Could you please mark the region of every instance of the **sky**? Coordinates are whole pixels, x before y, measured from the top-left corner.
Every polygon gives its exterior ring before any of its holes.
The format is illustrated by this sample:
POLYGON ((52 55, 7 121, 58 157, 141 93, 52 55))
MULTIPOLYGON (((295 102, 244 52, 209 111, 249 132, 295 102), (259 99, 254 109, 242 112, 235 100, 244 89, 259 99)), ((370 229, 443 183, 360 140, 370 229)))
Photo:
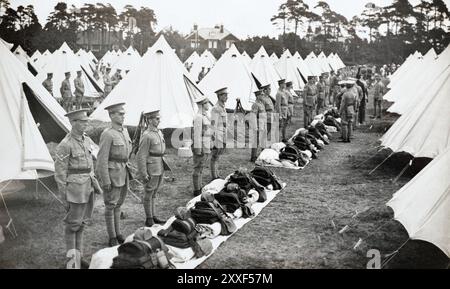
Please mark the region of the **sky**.
MULTIPOLYGON (((281 33, 281 30, 271 23, 270 18, 277 13, 278 7, 286 0, 144 0, 111 0, 107 1, 93 0, 64 0, 67 4, 79 7, 86 3, 95 3, 100 2, 111 3, 119 14, 125 5, 129 4, 138 8, 142 6, 148 7, 154 10, 158 23, 156 27, 156 32, 172 25, 172 28, 184 34, 190 33, 195 22, 200 27, 212 27, 216 24, 223 24, 225 28, 240 38, 245 38, 249 36, 262 36, 267 35, 274 37, 281 33)), ((350 19, 363 11, 364 5, 370 2, 380 6, 391 4, 393 0, 326 0, 332 9, 350 19)), ((48 15, 59 1, 55 0, 10 0, 11 6, 15 8, 20 5, 33 5, 41 24, 45 23, 48 15)), ((318 0, 304 0, 311 8, 317 4, 318 0)), ((409 0, 413 4, 417 4, 421 0, 409 0)), ((444 0, 447 4, 450 8, 450 0, 444 0)))

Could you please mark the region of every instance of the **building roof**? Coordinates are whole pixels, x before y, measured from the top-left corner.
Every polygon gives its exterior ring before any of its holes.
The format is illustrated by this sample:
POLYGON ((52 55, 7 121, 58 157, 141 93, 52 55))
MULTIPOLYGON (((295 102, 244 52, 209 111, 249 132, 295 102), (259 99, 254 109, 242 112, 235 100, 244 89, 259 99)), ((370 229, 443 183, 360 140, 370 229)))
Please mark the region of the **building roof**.
POLYGON ((195 33, 198 32, 199 39, 200 38, 201 38, 205 40, 222 40, 229 36, 237 40, 239 39, 235 36, 229 31, 222 26, 217 25, 213 28, 200 28, 196 31, 192 31, 187 37, 186 35, 186 39, 188 39, 195 36, 195 33))

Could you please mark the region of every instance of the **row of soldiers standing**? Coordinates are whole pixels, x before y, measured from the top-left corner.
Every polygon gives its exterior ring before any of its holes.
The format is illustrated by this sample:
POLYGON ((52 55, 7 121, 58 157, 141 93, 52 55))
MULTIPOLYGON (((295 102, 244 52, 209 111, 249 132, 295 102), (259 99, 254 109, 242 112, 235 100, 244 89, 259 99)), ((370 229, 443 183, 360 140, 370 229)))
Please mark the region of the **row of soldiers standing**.
MULTIPOLYGON (((62 82, 60 88, 61 99, 60 102, 62 106, 66 112, 72 111, 73 109, 77 110, 82 108, 83 101, 85 96, 85 84, 83 78, 83 72, 78 69, 76 78, 72 81, 75 89, 72 94, 71 72, 65 72, 65 78, 62 82)), ((104 92, 103 97, 106 97, 118 83, 122 80, 121 71, 120 69, 117 69, 116 73, 110 76, 111 68, 107 66, 106 71, 103 77, 104 85, 104 92)), ((49 72, 46 79, 42 83, 45 89, 54 97, 53 88, 53 73, 49 72)))
MULTIPOLYGON (((103 194, 105 206, 105 220, 110 246, 115 246, 124 242, 124 237, 121 233, 120 222, 121 208, 129 189, 129 182, 132 177, 130 171, 131 167, 129 162, 132 149, 132 142, 125 127, 123 125, 125 112, 123 102, 106 107, 111 120, 111 127, 104 130, 101 134, 96 166, 94 170, 93 158, 94 142, 85 134, 88 123, 87 109, 76 110, 66 114, 70 121, 72 129, 56 148, 55 173, 55 179, 66 208, 66 214, 64 218, 65 228, 65 240, 67 251, 66 269, 89 267, 87 263, 83 258, 83 238, 85 226, 93 213, 95 194, 103 194)), ((143 201, 146 218, 145 225, 163 224, 167 222, 157 217, 155 211, 155 203, 156 193, 162 185, 164 173, 168 166, 164 158, 166 146, 162 132, 157 128, 160 121, 159 111, 151 111, 144 114, 148 123, 148 128, 143 134, 136 154, 137 164, 137 171, 136 178, 144 184, 145 190, 143 201)))

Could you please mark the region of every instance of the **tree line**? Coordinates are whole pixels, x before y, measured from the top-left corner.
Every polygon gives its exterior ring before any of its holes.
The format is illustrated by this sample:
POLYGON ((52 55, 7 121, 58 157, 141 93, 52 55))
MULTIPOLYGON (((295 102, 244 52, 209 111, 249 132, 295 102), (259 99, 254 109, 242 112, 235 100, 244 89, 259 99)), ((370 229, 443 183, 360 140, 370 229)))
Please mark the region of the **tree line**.
MULTIPOLYGON (((338 53, 347 64, 358 64, 371 63, 375 64, 400 63, 411 53, 418 49, 423 53, 433 47, 439 54, 450 42, 448 27, 450 17, 448 8, 443 0, 423 0, 415 7, 407 0, 393 0, 392 4, 380 8, 369 2, 362 13, 350 19, 332 10, 327 1, 319 1, 316 6, 310 7, 302 0, 288 0, 279 6, 270 20, 280 31, 280 35, 276 38, 265 36, 250 37, 236 43, 238 48, 252 55, 263 45, 270 54, 274 52, 280 55, 286 48, 292 52, 299 51, 303 58, 312 51, 317 53, 324 51, 327 55, 332 52, 338 53)), ((32 53, 38 48, 41 52, 47 49, 54 51, 65 41, 75 50, 79 48, 76 35, 83 31, 100 31, 104 42, 110 44, 110 37, 116 33, 123 36, 123 49, 131 44, 142 54, 155 42, 159 34, 163 33, 171 46, 175 49, 182 60, 186 59, 193 51, 188 41, 177 31, 170 27, 158 33, 154 30, 157 20, 155 12, 149 7, 136 8, 130 5, 126 5, 120 15, 111 4, 85 4, 80 7, 60 2, 56 5, 43 26, 39 22, 32 5, 18 7, 14 10, 10 5, 9 0, 0 0, 0 7, 4 10, 0 25, 0 37, 11 43, 20 44, 27 52, 32 53)), ((223 51, 213 50, 214 55, 219 58, 223 51)), ((105 51, 101 51, 97 56, 101 57, 105 51)))

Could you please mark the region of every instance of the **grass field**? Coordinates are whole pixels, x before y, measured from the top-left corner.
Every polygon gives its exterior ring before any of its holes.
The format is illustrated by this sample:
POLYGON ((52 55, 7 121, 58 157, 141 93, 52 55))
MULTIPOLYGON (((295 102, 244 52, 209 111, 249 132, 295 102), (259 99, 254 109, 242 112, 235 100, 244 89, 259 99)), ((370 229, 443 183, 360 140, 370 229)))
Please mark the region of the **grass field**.
MULTIPOLYGON (((369 259, 366 255, 369 249, 379 249, 383 260, 408 240, 408 236, 401 224, 394 220, 392 210, 384 205, 392 195, 418 172, 425 163, 420 163, 406 172, 396 184, 391 181, 410 160, 403 155, 395 155, 372 174, 367 173, 388 156, 389 152, 382 152, 359 167, 355 166, 375 155, 377 141, 391 121, 378 121, 357 129, 351 144, 338 143, 338 134, 333 135, 333 141, 302 171, 279 169, 273 170, 288 186, 262 212, 220 247, 200 268, 365 268, 369 259), (364 241, 353 251, 353 247, 360 238, 364 241), (346 226, 348 230, 342 234, 338 232, 346 226)), ((65 252, 62 218, 65 210, 44 188, 33 181, 28 181, 22 190, 5 195, 5 199, 19 236, 15 240, 5 231, 6 241, 0 245, 0 268, 64 268, 65 252)), ((173 181, 165 183, 157 200, 157 210, 164 219, 172 216, 176 207, 185 205, 192 197, 192 160, 178 159, 174 149, 169 149, 168 159, 173 169, 173 181)), ((432 244, 420 241, 408 241, 384 268, 448 268, 448 258, 432 244)), ((86 229, 84 253, 88 260, 97 250, 107 247, 107 236, 104 220, 104 205, 99 199, 91 225, 86 229)), ((130 194, 123 207, 125 218, 122 223, 124 235, 128 235, 144 224, 144 213, 142 205, 130 194)), ((249 149, 236 149, 228 152, 220 161, 222 175, 226 175, 241 167, 252 169, 249 149)), ((290 135, 302 125, 301 109, 297 109, 297 114, 288 130, 290 135)), ((52 177, 42 180, 50 189, 57 191, 52 177)), ((0 203, 0 223, 4 224, 5 217, 3 208, 0 203)), ((209 181, 209 168, 205 168, 204 182, 209 181)))

